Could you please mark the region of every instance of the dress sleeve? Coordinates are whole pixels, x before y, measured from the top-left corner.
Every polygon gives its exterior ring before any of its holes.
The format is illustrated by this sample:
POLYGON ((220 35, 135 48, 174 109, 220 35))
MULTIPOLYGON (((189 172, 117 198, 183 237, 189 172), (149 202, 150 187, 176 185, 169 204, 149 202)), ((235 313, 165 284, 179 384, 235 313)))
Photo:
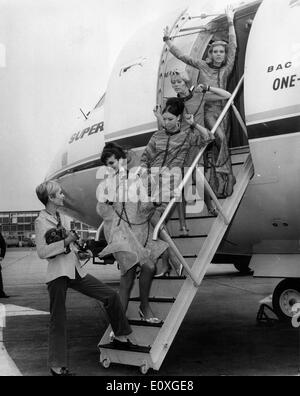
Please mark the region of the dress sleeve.
POLYGON ((141 167, 143 167, 149 169, 151 165, 151 160, 155 157, 156 151, 156 134, 154 134, 151 138, 146 147, 141 157, 140 162, 141 167))
POLYGON ((230 74, 234 66, 236 53, 237 47, 237 42, 236 35, 235 31, 234 24, 230 24, 229 27, 229 41, 227 59, 226 70, 228 74, 230 74))
POLYGON ((202 60, 197 60, 187 55, 183 54, 184 53, 175 46, 173 44, 170 48, 170 51, 175 57, 183 62, 188 65, 200 70, 205 70, 207 65, 206 66, 206 62, 202 60))

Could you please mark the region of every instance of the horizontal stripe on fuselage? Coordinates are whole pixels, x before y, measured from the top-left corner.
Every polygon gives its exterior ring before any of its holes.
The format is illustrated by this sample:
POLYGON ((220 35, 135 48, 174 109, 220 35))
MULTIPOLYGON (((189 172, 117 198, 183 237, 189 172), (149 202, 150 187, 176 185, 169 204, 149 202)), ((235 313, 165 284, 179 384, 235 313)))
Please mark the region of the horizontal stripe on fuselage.
POLYGON ((246 116, 246 124, 249 126, 255 124, 261 123, 268 122, 279 119, 288 118, 299 116, 300 112, 300 104, 296 104, 298 105, 289 106, 278 109, 276 109, 259 113, 254 114, 246 116))
POLYGON ((109 140, 107 141, 113 142, 125 148, 137 148, 146 146, 154 132, 148 132, 143 134, 130 136, 123 138, 114 140, 114 139, 109 140))
POLYGON ((300 132, 300 116, 296 116, 298 117, 293 117, 281 119, 263 123, 261 123, 254 125, 247 126, 249 140, 269 137, 287 134, 296 133, 300 132))

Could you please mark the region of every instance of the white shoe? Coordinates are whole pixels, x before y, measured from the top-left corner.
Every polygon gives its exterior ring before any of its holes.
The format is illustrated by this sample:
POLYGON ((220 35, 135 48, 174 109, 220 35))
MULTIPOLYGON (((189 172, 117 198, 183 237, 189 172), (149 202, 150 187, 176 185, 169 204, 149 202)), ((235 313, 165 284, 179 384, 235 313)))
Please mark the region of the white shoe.
POLYGON ((109 341, 112 342, 113 342, 114 338, 115 340, 115 335, 113 331, 111 331, 109 335, 109 341))

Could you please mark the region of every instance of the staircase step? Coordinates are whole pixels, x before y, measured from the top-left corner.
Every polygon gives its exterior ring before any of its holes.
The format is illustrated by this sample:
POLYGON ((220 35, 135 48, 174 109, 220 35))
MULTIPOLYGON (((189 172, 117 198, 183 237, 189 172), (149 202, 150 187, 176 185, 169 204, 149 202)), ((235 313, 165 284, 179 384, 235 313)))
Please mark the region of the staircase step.
MULTIPOLYGON (((153 313, 154 317, 158 318, 162 320, 165 320, 175 300, 171 300, 171 302, 150 302, 151 309, 153 313)), ((139 311, 140 301, 130 301, 128 306, 127 313, 128 317, 132 318, 137 317, 139 316, 138 309, 139 311)), ((157 300, 161 300, 163 299, 159 299, 157 300)))
POLYGON ((203 235, 197 234, 199 235, 187 235, 181 236, 183 235, 178 236, 174 236, 173 239, 173 240, 177 241, 182 240, 192 240, 201 238, 205 238, 209 235, 207 234, 201 234, 203 235))
POLYGON ((97 346, 100 348, 114 350, 118 350, 131 352, 142 353, 149 353, 151 348, 152 347, 148 347, 135 345, 129 347, 125 345, 126 346, 116 346, 112 343, 108 343, 110 344, 101 344, 97 346))
MULTIPOLYGON (((161 303, 175 303, 173 302, 177 299, 173 298, 159 298, 153 297, 148 299, 150 301, 148 302, 161 303)), ((140 302, 140 298, 138 297, 134 297, 136 298, 130 298, 129 302, 140 302)))
MULTIPOLYGON (((152 345, 159 332, 161 327, 141 326, 136 326, 132 324, 131 326, 136 343, 141 346, 145 346, 148 347, 152 345)), ((112 332, 111 326, 109 326, 101 340, 101 344, 109 344, 110 342, 110 336, 111 330, 112 332)))
MULTIPOLYGON (((218 216, 212 216, 208 211, 206 207, 206 205, 204 205, 201 211, 198 211, 198 208, 196 213, 191 213, 191 212, 187 207, 186 215, 186 219, 193 218, 197 218, 201 217, 202 218, 206 218, 213 219, 217 217, 218 216)), ((173 220, 177 220, 178 222, 179 217, 177 208, 175 208, 169 221, 173 220)), ((218 200, 220 201, 220 205, 221 204, 224 202, 222 200, 218 200)))
POLYGON ((173 238, 174 241, 179 250, 183 256, 198 254, 203 245, 205 241, 207 236, 195 236, 197 237, 193 237, 185 238, 187 237, 181 238, 173 238))
MULTIPOLYGON (((187 227, 189 231, 189 236, 203 235, 207 235, 208 234, 211 227, 215 218, 211 217, 207 218, 203 218, 199 216, 198 217, 190 218, 186 220, 187 227)), ((172 219, 169 222, 167 227, 171 236, 176 237, 180 236, 180 225, 178 220, 172 219)))
POLYGON ((233 165, 239 163, 243 163, 245 162, 247 157, 249 154, 249 147, 245 147, 243 148, 239 148, 231 149, 231 160, 233 165))
MULTIPOLYGON (((149 296, 151 298, 176 298, 183 283, 186 277, 163 277, 161 278, 155 278, 153 279, 149 296)), ((133 289, 131 293, 131 298, 135 298, 139 297, 139 283, 136 279, 133 289)))

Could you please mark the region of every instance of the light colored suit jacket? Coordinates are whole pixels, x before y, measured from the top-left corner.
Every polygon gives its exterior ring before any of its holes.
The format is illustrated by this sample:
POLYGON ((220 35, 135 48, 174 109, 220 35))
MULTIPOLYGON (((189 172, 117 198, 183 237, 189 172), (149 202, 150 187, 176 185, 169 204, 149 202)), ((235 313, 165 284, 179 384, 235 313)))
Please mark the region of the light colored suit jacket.
POLYGON ((75 279, 75 270, 76 268, 78 273, 82 278, 87 274, 82 268, 79 259, 71 247, 71 253, 65 254, 64 240, 47 245, 45 238, 45 234, 49 229, 57 227, 58 223, 57 219, 45 210, 42 210, 35 222, 36 244, 38 256, 42 259, 48 259, 48 265, 46 279, 46 284, 60 277, 66 276, 71 279, 75 279))

